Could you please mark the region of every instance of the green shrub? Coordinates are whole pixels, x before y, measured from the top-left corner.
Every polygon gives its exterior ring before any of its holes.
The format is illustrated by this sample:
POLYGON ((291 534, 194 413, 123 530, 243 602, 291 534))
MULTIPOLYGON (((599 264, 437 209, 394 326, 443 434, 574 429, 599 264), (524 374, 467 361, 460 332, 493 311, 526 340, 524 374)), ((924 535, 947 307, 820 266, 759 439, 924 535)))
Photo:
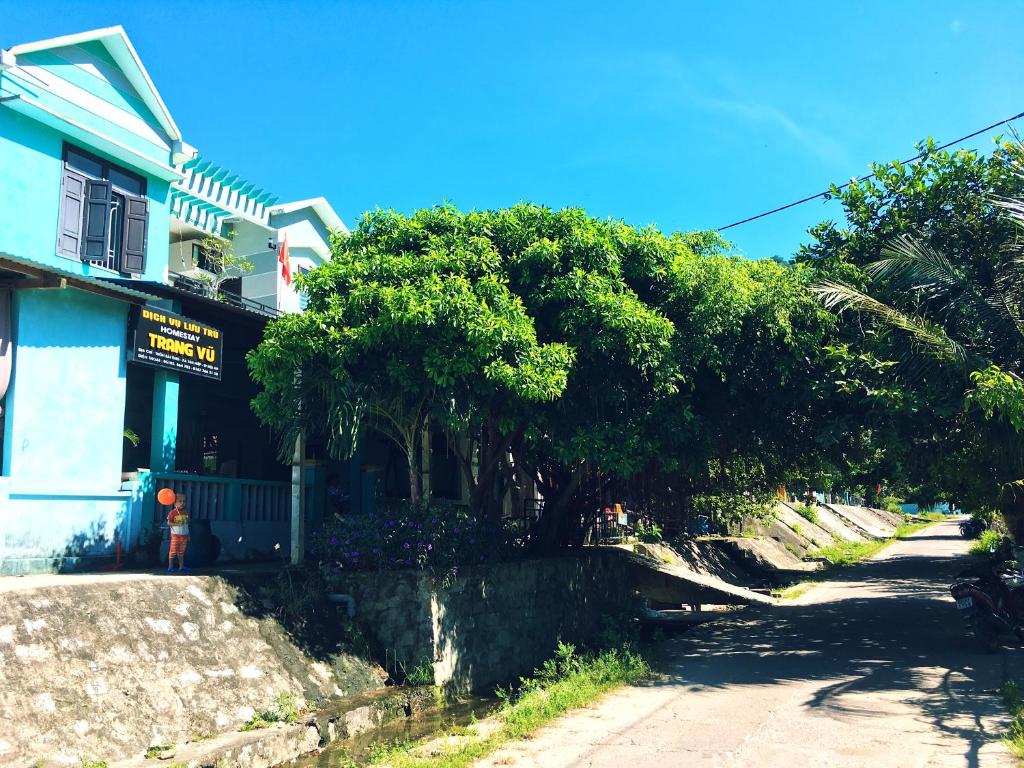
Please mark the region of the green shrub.
POLYGON ((300 712, 294 695, 289 693, 280 693, 271 705, 265 709, 254 714, 252 718, 243 725, 240 730, 249 731, 265 728, 274 723, 293 723, 298 719, 300 712))
POLYGON ((996 530, 990 529, 982 532, 978 540, 973 543, 968 551, 972 554, 989 554, 996 551, 1002 545, 1004 540, 1004 536, 996 530))
POLYGON ((423 658, 416 666, 411 669, 407 668, 406 664, 402 662, 398 662, 405 684, 413 686, 434 685, 434 671, 432 661, 428 658, 423 658))
POLYGON ((663 536, 661 527, 655 522, 642 519, 638 521, 636 528, 636 535, 639 540, 644 543, 659 543, 663 541, 663 536))
POLYGON ((892 496, 887 496, 880 499, 881 508, 886 511, 896 514, 902 514, 901 502, 904 501, 898 497, 892 496))
POLYGON ((1011 752, 1020 757, 1024 757, 1024 696, 1018 683, 1007 679, 999 689, 1012 719, 1008 732, 1003 738, 1011 752))
POLYGON ((816 504, 808 503, 804 503, 799 505, 795 508, 796 512, 802 517, 813 524, 818 524, 819 520, 816 504))
POLYGON ((338 516, 326 522, 311 551, 328 577, 350 570, 367 571, 413 569, 428 571, 441 580, 448 580, 458 575, 459 569, 465 566, 505 559, 513 548, 510 533, 498 524, 481 521, 470 515, 465 507, 427 502, 413 505, 402 503, 365 514, 338 516))

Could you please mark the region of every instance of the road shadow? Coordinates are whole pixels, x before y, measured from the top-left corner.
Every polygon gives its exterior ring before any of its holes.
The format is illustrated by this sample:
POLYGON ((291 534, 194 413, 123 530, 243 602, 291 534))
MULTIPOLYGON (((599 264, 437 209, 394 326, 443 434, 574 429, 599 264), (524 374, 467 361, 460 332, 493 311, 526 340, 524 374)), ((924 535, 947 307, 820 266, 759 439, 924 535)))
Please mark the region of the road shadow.
MULTIPOLYGON (((1008 668, 1022 669, 1022 649, 1008 644, 995 655, 978 654, 947 591, 955 575, 971 565, 966 556, 913 554, 917 547, 845 570, 807 595, 807 602, 780 602, 776 607, 749 609, 735 620, 707 626, 667 643, 665 677, 651 686, 678 686, 691 691, 733 688, 738 685, 781 686, 798 681, 822 683, 802 705, 834 719, 861 722, 865 728, 890 713, 865 710, 863 701, 896 700, 914 706, 916 719, 957 740, 967 767, 978 766, 981 747, 998 739, 1008 718, 997 690, 1008 668), (877 694, 859 699, 857 694, 877 694)), ((933 535, 910 541, 951 542, 951 536, 933 535)))

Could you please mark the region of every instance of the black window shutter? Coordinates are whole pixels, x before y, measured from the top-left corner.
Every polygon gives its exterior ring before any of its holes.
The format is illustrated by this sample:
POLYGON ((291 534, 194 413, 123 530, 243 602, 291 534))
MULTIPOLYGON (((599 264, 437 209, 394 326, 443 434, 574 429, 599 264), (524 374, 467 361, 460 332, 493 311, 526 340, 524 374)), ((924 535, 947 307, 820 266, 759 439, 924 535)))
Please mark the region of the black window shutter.
POLYGON ((109 237, 111 198, 111 186, 109 181, 90 180, 86 181, 86 198, 85 202, 86 210, 84 220, 84 241, 82 253, 82 260, 98 260, 107 261, 107 245, 109 237))
POLYGON ((134 274, 143 274, 145 267, 145 259, 148 223, 148 200, 144 197, 126 195, 126 204, 124 224, 124 234, 122 240, 121 268, 123 272, 134 274))
POLYGON ((61 198, 59 234, 58 239, 58 253, 78 259, 81 253, 84 203, 86 180, 83 175, 66 169, 63 176, 61 198))

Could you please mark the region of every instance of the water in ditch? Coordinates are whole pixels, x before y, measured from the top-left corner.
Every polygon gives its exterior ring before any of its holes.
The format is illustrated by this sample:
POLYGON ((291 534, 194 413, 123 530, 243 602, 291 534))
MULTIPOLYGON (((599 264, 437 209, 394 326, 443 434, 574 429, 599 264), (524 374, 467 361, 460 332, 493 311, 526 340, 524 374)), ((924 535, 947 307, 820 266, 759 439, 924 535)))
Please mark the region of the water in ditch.
POLYGON ((454 727, 465 726, 477 720, 484 719, 496 710, 500 703, 495 696, 470 696, 436 708, 429 709, 388 723, 378 728, 348 739, 333 743, 319 753, 305 756, 289 764, 289 768, 341 768, 353 764, 364 764, 368 762, 372 745, 404 743, 441 733, 454 727))

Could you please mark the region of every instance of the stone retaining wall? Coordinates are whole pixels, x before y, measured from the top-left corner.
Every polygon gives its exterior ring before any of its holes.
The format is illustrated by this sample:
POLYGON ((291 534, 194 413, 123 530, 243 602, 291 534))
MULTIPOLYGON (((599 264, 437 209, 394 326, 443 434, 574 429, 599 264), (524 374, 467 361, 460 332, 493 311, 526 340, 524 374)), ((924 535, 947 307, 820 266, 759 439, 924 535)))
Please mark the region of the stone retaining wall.
POLYGON ((248 614, 238 589, 220 577, 131 574, 100 576, 29 577, 0 582, 0 765, 31 766, 38 762, 78 766, 83 758, 111 761, 139 754, 152 744, 181 744, 217 733, 234 730, 285 691, 309 703, 381 686, 383 674, 348 654, 328 654, 312 657, 296 646, 273 618, 248 614), (31 579, 44 579, 34 588, 31 579))
POLYGON ((574 556, 525 560, 465 570, 450 586, 438 585, 425 573, 397 572, 353 575, 343 580, 339 588, 355 596, 357 620, 380 658, 389 658, 389 667, 411 669, 425 661, 431 665, 435 684, 457 691, 476 690, 515 679, 550 658, 558 640, 579 643, 597 641, 605 624, 605 616, 632 614, 636 606, 627 564, 616 552, 591 551, 574 556))

